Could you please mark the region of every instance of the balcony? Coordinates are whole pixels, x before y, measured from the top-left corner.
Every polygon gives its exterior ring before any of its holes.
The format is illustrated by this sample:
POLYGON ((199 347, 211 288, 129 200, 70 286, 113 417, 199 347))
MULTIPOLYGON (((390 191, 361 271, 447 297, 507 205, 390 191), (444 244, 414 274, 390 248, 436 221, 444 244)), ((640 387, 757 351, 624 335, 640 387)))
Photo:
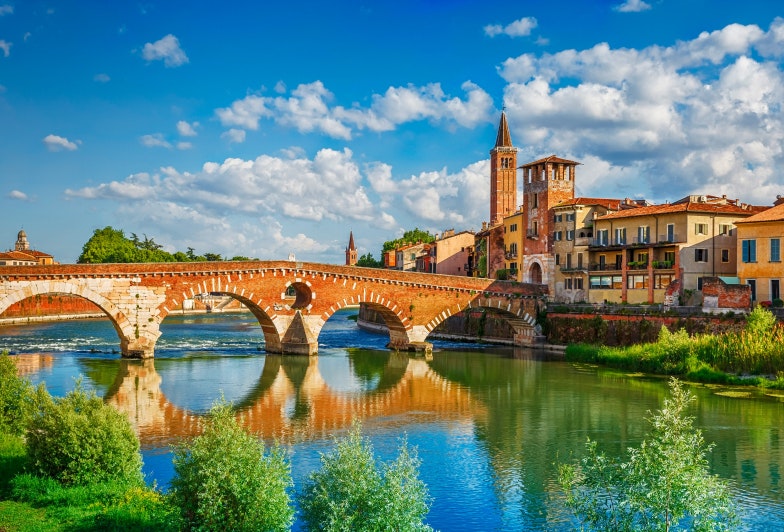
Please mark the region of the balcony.
POLYGON ((526 233, 527 238, 536 239, 538 239, 538 230, 530 229, 528 229, 526 233))
POLYGON ((590 271, 619 271, 621 270, 620 266, 615 263, 591 263, 589 266, 590 271))
POLYGON ((508 260, 516 260, 518 257, 518 252, 516 251, 510 251, 505 253, 505 259, 508 260))
POLYGON ((591 247, 616 247, 620 248, 625 247, 656 246, 685 242, 679 235, 659 235, 659 239, 655 242, 648 242, 647 239, 639 239, 635 237, 630 241, 627 239, 620 240, 597 237, 589 241, 588 246, 591 247))

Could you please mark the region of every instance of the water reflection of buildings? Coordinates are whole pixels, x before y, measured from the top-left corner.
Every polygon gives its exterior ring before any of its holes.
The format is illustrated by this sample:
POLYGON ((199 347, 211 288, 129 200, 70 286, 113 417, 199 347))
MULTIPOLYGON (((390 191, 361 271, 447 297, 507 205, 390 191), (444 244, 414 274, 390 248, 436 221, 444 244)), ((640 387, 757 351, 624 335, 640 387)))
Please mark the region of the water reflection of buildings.
POLYGON ((44 369, 50 369, 53 365, 53 355, 37 354, 16 354, 13 358, 20 376, 26 376, 35 374, 44 369))
MULTIPOLYGON (((332 389, 319 370, 318 357, 267 356, 257 385, 242 402, 236 404, 238 417, 250 431, 264 438, 277 438, 283 441, 296 441, 317 437, 325 437, 349 426, 354 419, 381 419, 392 424, 397 417, 416 415, 419 422, 472 421, 485 418, 485 408, 465 387, 454 384, 434 372, 425 360, 410 358, 405 354, 390 354, 379 376, 374 390, 363 392, 342 392, 332 389)), ((157 446, 161 443, 197 434, 202 430, 204 417, 170 403, 161 390, 161 376, 156 372, 153 358, 141 361, 122 360, 114 383, 107 392, 105 400, 127 414, 135 427, 143 446, 157 446)))

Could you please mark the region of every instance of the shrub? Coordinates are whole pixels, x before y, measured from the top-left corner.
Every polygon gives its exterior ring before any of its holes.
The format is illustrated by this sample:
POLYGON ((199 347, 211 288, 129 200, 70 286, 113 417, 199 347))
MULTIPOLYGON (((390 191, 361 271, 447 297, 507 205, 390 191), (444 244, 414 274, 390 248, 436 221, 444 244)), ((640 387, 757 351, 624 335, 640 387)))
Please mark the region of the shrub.
POLYGON ((673 378, 670 382, 671 399, 665 399, 663 408, 648 418, 652 430, 638 448, 628 448, 629 460, 622 463, 599 452, 595 442, 588 440, 586 446, 587 456, 581 460, 579 466, 559 465, 559 482, 566 493, 566 503, 577 515, 583 526, 590 530, 647 531, 675 529, 681 521, 689 522, 695 530, 728 530, 737 524, 734 505, 726 482, 709 473, 707 455, 714 446, 705 444, 701 432, 693 427, 693 418, 686 416, 683 412, 695 398, 673 378))
POLYGON ((430 500, 425 484, 418 478, 419 461, 414 450, 409 448, 405 440, 400 443, 398 458, 391 464, 385 464, 381 472, 376 466, 370 441, 362 437, 360 424, 356 423, 346 438, 335 440, 336 448, 332 453, 321 456, 322 468, 311 474, 299 498, 305 530, 337 531, 358 530, 432 530, 422 522, 429 510, 430 500))
POLYGON ((28 420, 32 412, 33 388, 29 380, 19 377, 16 365, 7 352, 1 352, 0 357, 0 432, 19 436, 23 434, 28 420))
POLYGON ((68 485, 75 485, 113 481, 143 484, 141 469, 142 464, 138 440, 127 417, 102 401, 93 391, 87 392, 82 387, 81 382, 77 381, 75 389, 62 398, 53 398, 40 387, 36 393, 36 409, 32 416, 26 435, 29 461, 33 471, 68 485))
POLYGON ((213 405, 208 415, 204 433, 190 441, 175 446, 173 459, 175 475, 171 483, 173 504, 178 507, 187 530, 288 530, 293 520, 293 512, 287 490, 292 486, 290 468, 284 452, 277 445, 267 454, 262 441, 246 432, 233 417, 231 405, 222 400, 213 405))
POLYGON ((776 323, 776 317, 766 308, 762 306, 757 306, 747 315, 746 322, 746 331, 755 336, 769 337, 772 332, 776 323))

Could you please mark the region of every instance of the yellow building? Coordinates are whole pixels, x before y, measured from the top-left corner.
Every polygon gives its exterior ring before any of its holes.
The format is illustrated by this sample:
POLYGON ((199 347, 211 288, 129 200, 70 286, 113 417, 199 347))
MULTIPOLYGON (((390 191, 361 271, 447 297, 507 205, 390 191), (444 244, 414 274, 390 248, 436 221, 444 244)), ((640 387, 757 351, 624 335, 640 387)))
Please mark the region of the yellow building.
POLYGON ((737 258, 737 275, 742 283, 751 285, 752 301, 771 301, 782 298, 781 285, 784 274, 781 245, 784 240, 784 198, 779 198, 772 208, 737 222, 737 237, 739 250, 737 258))
POLYGON ((523 210, 519 210, 503 218, 504 232, 504 246, 505 250, 504 259, 504 267, 507 271, 509 280, 522 281, 520 265, 522 262, 523 257, 526 222, 523 210))
POLYGON ((679 278, 683 290, 701 290, 703 277, 736 276, 736 261, 737 237, 735 226, 736 221, 750 217, 765 208, 746 205, 723 197, 692 195, 671 204, 654 205, 608 214, 595 219, 593 240, 590 245, 589 302, 662 303, 668 284, 679 278))

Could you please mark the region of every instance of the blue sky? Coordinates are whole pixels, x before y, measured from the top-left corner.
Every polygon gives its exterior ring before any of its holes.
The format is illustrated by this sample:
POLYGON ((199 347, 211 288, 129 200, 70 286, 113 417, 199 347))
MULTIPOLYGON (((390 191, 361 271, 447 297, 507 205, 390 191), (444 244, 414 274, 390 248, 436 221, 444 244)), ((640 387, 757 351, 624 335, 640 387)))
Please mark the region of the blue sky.
POLYGON ((776 1, 656 0, 499 2, 495 0, 331 2, 63 2, 0 0, 0 208, 3 212, 0 248, 12 247, 18 230, 24 227, 34 247, 73 263, 93 230, 107 225, 153 238, 167 249, 282 259, 292 252, 301 260, 342 263, 350 229, 361 252, 377 255, 382 243, 415 226, 432 231, 478 229, 489 216, 489 160, 501 109, 505 106, 520 164, 553 154, 580 161, 576 185, 579 196, 642 197, 659 203, 693 193, 720 194, 767 206, 783 191, 781 172, 784 160, 784 11, 776 1))

